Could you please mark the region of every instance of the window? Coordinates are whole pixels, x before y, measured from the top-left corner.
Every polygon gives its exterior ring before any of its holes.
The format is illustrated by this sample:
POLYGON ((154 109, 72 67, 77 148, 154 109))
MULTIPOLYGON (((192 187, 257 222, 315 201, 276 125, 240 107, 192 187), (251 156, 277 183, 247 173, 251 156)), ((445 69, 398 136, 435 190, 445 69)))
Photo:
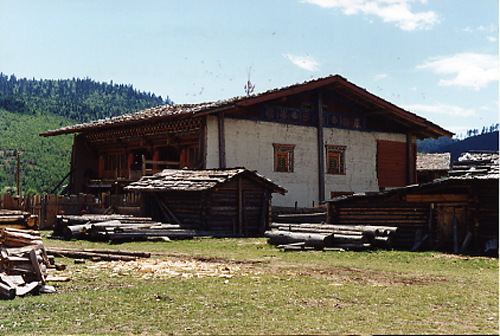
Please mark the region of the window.
POLYGON ((281 144, 273 144, 274 148, 274 172, 293 172, 293 156, 295 145, 281 144))
POLYGON ((326 145, 327 159, 327 174, 345 174, 345 152, 346 146, 342 146, 326 145))

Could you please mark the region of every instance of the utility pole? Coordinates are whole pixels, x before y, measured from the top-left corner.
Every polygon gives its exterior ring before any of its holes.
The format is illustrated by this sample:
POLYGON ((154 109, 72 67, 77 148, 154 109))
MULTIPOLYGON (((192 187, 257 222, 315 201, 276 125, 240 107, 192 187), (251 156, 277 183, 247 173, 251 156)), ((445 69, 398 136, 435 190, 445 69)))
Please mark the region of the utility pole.
POLYGON ((18 149, 17 154, 17 195, 20 196, 21 196, 20 193, 20 154, 18 149))

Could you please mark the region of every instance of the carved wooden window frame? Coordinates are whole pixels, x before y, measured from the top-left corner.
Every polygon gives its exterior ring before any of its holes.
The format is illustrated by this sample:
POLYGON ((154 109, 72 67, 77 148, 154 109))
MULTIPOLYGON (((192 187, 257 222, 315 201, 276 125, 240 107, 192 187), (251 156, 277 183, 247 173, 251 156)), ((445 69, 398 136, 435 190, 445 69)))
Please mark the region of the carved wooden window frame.
POLYGON ((294 170, 294 151, 295 145, 287 144, 277 144, 273 144, 274 150, 274 171, 277 172, 292 173, 294 170))
POLYGON ((326 166, 327 174, 336 175, 345 175, 345 156, 346 146, 332 145, 326 145, 326 156, 327 164, 326 166))

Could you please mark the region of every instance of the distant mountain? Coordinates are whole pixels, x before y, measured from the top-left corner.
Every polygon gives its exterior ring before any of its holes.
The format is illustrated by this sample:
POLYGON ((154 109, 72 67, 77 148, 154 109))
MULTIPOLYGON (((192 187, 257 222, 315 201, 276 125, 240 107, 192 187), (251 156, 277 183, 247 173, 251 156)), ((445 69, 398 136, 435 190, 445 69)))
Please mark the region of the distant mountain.
POLYGON ((449 139, 443 137, 436 140, 432 139, 427 139, 417 142, 417 147, 419 151, 427 153, 442 153, 449 152, 451 155, 451 160, 452 162, 456 161, 461 154, 472 150, 499 151, 499 131, 492 132, 469 137, 463 140, 449 139))
POLYGON ((14 75, 8 76, 0 72, 0 107, 10 112, 28 114, 50 113, 81 122, 111 117, 135 112, 152 107, 172 103, 169 97, 165 99, 152 93, 139 92, 130 85, 97 82, 89 78, 80 79, 40 80, 23 78, 19 79, 14 75))

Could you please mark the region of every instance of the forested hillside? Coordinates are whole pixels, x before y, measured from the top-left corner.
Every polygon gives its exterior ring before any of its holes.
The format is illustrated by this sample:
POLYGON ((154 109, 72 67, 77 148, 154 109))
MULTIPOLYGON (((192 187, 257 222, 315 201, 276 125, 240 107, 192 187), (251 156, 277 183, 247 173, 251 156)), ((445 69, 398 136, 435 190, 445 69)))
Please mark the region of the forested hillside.
POLYGON ((451 161, 456 161, 461 154, 472 150, 499 151, 499 123, 487 127, 483 127, 481 132, 477 129, 468 130, 466 133, 468 137, 461 139, 441 137, 437 139, 428 138, 421 141, 417 139, 417 147, 419 152, 428 153, 443 153, 447 152, 451 154, 451 161))
POLYGON ((82 79, 76 78, 55 80, 17 79, 14 75, 8 76, 0 72, 0 107, 8 111, 26 114, 49 113, 72 119, 81 122, 116 116, 139 111, 150 107, 172 103, 168 96, 164 99, 151 93, 139 92, 131 85, 100 83, 88 78, 82 79))
POLYGON ((56 186, 61 179, 69 172, 72 140, 70 135, 47 138, 38 136, 38 134, 49 129, 54 129, 74 123, 69 119, 51 114, 41 115, 35 115, 21 114, 0 109, 0 193, 15 193, 17 189, 17 154, 19 153, 21 168, 21 194, 39 193, 56 186))
POLYGON ((72 136, 40 137, 40 133, 77 123, 129 113, 172 102, 168 97, 165 99, 150 93, 139 92, 130 85, 100 83, 90 79, 39 80, 31 79, 18 79, 13 75, 9 77, 0 72, 0 193, 15 193, 17 189, 17 154, 19 153, 21 168, 21 194, 49 192, 69 173, 72 141, 72 136))

